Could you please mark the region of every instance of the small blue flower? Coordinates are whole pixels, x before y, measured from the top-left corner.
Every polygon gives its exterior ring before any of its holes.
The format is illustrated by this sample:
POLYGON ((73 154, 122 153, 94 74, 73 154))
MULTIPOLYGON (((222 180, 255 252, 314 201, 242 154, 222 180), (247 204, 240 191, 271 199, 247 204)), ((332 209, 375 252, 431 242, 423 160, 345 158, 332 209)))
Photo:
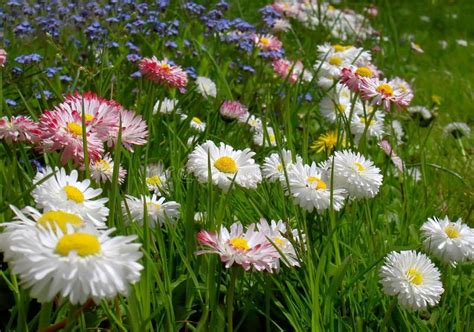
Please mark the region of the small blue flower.
POLYGON ((8 99, 5 99, 6 104, 13 107, 17 106, 17 105, 16 101, 6 98, 8 99))

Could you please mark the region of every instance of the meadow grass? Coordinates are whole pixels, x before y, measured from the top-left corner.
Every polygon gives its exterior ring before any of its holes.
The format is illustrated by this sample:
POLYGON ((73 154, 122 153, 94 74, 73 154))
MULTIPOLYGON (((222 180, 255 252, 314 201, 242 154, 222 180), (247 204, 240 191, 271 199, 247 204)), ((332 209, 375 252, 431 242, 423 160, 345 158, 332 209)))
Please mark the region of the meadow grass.
MULTIPOLYGON (((389 139, 407 165, 419 167, 422 175, 418 182, 406 175, 395 176, 391 162, 373 140, 362 140, 358 148, 380 168, 385 179, 376 198, 350 201, 341 211, 308 212, 294 204, 278 183, 262 182, 255 191, 234 186, 227 194, 211 184, 201 184, 184 169, 192 148, 186 142, 195 132, 189 127, 189 119, 198 115, 206 124, 206 131, 199 135, 199 143, 208 139, 242 149, 253 145, 248 129, 233 122, 223 122, 218 110, 224 99, 237 99, 274 128, 278 147, 254 147, 256 161, 262 165, 264 157, 284 147, 301 155, 306 163, 325 161, 328 156, 310 149, 310 145, 328 126, 318 111, 323 92, 315 83, 290 85, 274 75, 267 61, 254 53, 236 53, 235 48, 222 43, 216 35, 203 35, 204 27, 180 9, 180 2, 172 1, 162 19, 184 21, 177 37, 167 38, 128 34, 124 31, 109 31, 108 39, 119 41, 120 47, 95 53, 98 42, 89 41, 84 32, 68 28, 57 38, 40 33, 16 39, 11 27, 5 26, 4 37, 10 39, 7 66, 1 72, 1 115, 25 114, 36 120, 45 109, 51 109, 63 100, 63 94, 90 91, 114 100, 142 115, 149 127, 148 143, 129 152, 118 143, 112 150, 115 166, 112 182, 100 185, 110 208, 107 226, 117 228, 116 234, 137 234, 142 247, 144 268, 139 282, 132 286, 128 297, 118 296, 113 300, 94 305, 74 306, 60 300, 41 305, 31 298, 6 263, 2 263, 0 287, 1 331, 28 331, 66 323, 66 330, 104 329, 130 331, 233 331, 470 331, 474 330, 472 263, 461 263, 455 268, 434 261, 440 269, 445 290, 439 305, 420 312, 412 312, 397 305, 396 298, 385 296, 380 285, 378 272, 384 258, 389 251, 423 250, 420 227, 429 217, 449 215, 452 221, 459 217, 472 226, 473 192, 472 162, 473 138, 468 136, 460 140, 443 136, 442 129, 447 122, 462 121, 472 125, 474 118, 472 109, 474 73, 472 34, 473 4, 469 1, 401 1, 377 1, 379 15, 370 23, 388 39, 381 42, 382 51, 373 53, 374 62, 388 77, 399 76, 410 82, 415 92, 414 105, 433 106, 432 95, 441 96, 436 118, 425 127, 404 112, 390 114, 391 118, 401 120, 405 133, 404 143, 397 145, 392 134, 389 139), (282 219, 306 234, 306 248, 300 244, 297 251, 302 263, 300 268, 283 268, 277 273, 245 271, 236 265, 227 270, 216 255, 194 255, 198 247, 195 234, 201 229, 216 230, 237 220, 246 225, 262 219, 282 219), (123 44, 129 40, 137 44, 143 56, 168 56, 184 66, 192 65, 200 75, 212 78, 218 87, 218 98, 205 99, 190 88, 185 94, 169 91, 149 81, 129 77, 139 67, 125 58, 129 52, 123 44), (180 217, 175 223, 167 222, 161 227, 150 228, 146 216, 142 226, 129 222, 132 216, 121 209, 125 195, 148 194, 143 166, 161 160, 171 172, 172 191, 166 197, 181 204, 180 217), (182 121, 177 113, 167 115, 153 114, 154 103, 165 97, 176 97, 188 120, 182 121), (18 76, 11 73, 16 55, 38 52, 45 58, 42 62, 29 66, 18 76), (47 77, 44 72, 55 60, 72 79, 69 83, 61 82, 57 76, 47 77), (175 50, 164 47, 167 39, 174 39, 184 54, 175 60, 175 50), (423 54, 411 52, 408 34, 425 50, 423 54), (118 164, 128 169, 124 185, 118 185, 118 164), (241 72, 233 63, 252 65, 256 73, 241 72), (68 37, 71 33, 84 45, 77 48, 68 37), (48 89, 53 96, 35 98, 36 93, 48 89), (195 212, 206 212, 203 222, 195 222, 195 212), (456 39, 468 39, 469 47, 456 45, 456 39), (300 99, 307 91, 313 95, 312 102, 300 99), (448 41, 447 49, 440 48, 439 39, 448 41), (6 104, 5 98, 16 100, 16 107, 6 104), (422 15, 429 16, 430 22, 419 20, 422 15), (193 46, 184 48, 184 40, 193 46)), ((34 205, 32 180, 36 172, 31 160, 54 166, 60 166, 59 153, 41 154, 29 146, 2 142, 0 149, 0 221, 10 221, 13 217, 9 204, 21 207, 34 205)), ((325 29, 309 30, 294 21, 292 30, 281 35, 287 58, 300 59, 310 69, 316 59, 316 45, 332 40, 325 29)), ((241 17, 261 27, 259 9, 266 5, 261 1, 237 1, 232 1, 226 18, 241 17)), ((343 1, 344 5, 361 12, 367 2, 343 1)), ((374 45, 372 41, 362 41, 361 45, 369 49, 374 45)), ((80 173, 82 178, 90 177, 87 170, 80 173)), ((75 168, 70 162, 66 167, 69 171, 75 168)))

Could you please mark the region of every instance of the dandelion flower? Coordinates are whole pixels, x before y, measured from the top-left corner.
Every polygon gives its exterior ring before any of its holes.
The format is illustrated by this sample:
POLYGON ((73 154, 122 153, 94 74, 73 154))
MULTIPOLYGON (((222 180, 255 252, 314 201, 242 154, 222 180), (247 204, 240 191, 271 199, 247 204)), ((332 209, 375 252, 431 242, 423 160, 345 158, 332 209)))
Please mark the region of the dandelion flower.
POLYGON ((318 154, 324 151, 329 154, 335 149, 339 141, 341 143, 341 147, 345 147, 346 143, 342 133, 338 141, 338 133, 335 131, 328 131, 328 132, 321 134, 316 141, 314 141, 311 147, 311 149, 315 150, 318 154))
POLYGON ((433 254, 444 262, 454 265, 458 262, 460 262, 474 258, 474 230, 465 224, 463 224, 461 219, 459 219, 455 222, 451 222, 447 216, 443 219, 439 219, 435 217, 429 219, 422 225, 421 229, 424 239, 423 244, 433 254))
POLYGON ((385 294, 398 297, 398 303, 402 306, 414 310, 420 310, 425 309, 429 306, 433 306, 440 302, 441 295, 444 291, 442 283, 440 279, 440 272, 426 255, 412 251, 401 251, 400 253, 396 252, 389 253, 385 260, 384 264, 381 268, 379 273, 383 287, 385 294))
POLYGON ((187 170, 195 175, 200 183, 207 183, 209 180, 208 176, 210 170, 211 180, 213 183, 224 191, 228 191, 233 180, 239 186, 250 189, 255 189, 262 179, 259 165, 251 158, 255 153, 249 149, 239 150, 234 150, 231 146, 221 143, 219 147, 213 142, 208 140, 204 143, 196 147, 193 152, 189 155, 187 165, 187 170))

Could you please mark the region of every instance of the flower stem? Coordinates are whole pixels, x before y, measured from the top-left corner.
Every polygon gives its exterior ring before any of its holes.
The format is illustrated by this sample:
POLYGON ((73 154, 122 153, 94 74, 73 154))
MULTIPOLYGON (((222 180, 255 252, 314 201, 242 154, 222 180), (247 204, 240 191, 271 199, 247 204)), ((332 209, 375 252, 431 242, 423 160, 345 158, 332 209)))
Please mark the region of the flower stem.
POLYGON ((228 332, 232 332, 233 330, 233 307, 235 288, 238 270, 234 266, 231 271, 231 277, 230 284, 228 289, 226 302, 227 308, 227 330, 228 332))

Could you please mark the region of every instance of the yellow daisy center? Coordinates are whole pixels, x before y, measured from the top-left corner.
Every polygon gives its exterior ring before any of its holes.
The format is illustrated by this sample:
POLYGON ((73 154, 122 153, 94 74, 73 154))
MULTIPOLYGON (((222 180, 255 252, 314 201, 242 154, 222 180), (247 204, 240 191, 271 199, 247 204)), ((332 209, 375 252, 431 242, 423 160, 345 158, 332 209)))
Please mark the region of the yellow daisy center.
POLYGON ((274 134, 269 134, 269 139, 270 143, 274 144, 275 142, 276 144, 276 139, 274 134))
POLYGON ((336 110, 340 113, 343 113, 344 112, 346 107, 345 105, 341 103, 337 103, 335 106, 336 110))
POLYGON ((162 182, 161 179, 158 175, 154 175, 154 176, 146 178, 146 183, 150 185, 155 186, 161 185, 162 182))
POLYGON ((413 284, 417 285, 421 285, 423 282, 423 277, 421 273, 416 269, 415 268, 411 268, 406 271, 406 274, 409 281, 410 282, 413 284))
POLYGON ((444 230, 447 236, 452 239, 454 238, 458 238, 460 234, 459 235, 459 231, 454 227, 455 226, 449 225, 444 230))
POLYGON ((86 113, 84 117, 86 122, 90 122, 94 120, 94 116, 91 114, 86 113))
POLYGON ((342 64, 343 60, 342 58, 337 56, 332 56, 334 57, 330 57, 328 62, 332 65, 339 66, 342 64))
POLYGON ((38 219, 37 224, 46 228, 50 226, 54 231, 57 226, 65 234, 67 230, 67 224, 70 224, 76 227, 79 227, 83 225, 83 221, 82 221, 81 217, 75 214, 69 213, 59 210, 57 211, 49 211, 45 213, 38 219))
POLYGON ((354 164, 359 172, 364 171, 365 171, 365 167, 360 163, 358 162, 354 162, 354 164))
POLYGON ((194 117, 193 116, 192 121, 198 124, 202 124, 202 122, 198 117, 194 117))
POLYGON ((318 178, 314 176, 308 176, 307 179, 307 181, 311 183, 315 183, 316 185, 316 189, 326 189, 327 187, 326 183, 319 178, 318 178))
POLYGON ((105 160, 100 160, 96 162, 96 166, 101 168, 101 170, 105 172, 105 171, 109 171, 111 170, 111 166, 109 162, 105 160))
POLYGON ((160 209, 161 207, 161 205, 157 203, 149 202, 147 202, 147 206, 157 208, 155 209, 160 209))
POLYGON ((367 77, 372 77, 373 75, 373 73, 371 69, 367 67, 360 67, 354 72, 360 76, 367 77))
POLYGON ((335 7, 331 5, 328 5, 327 9, 328 11, 332 11, 335 10, 335 7))
POLYGON ((82 136, 82 126, 74 122, 71 122, 67 124, 67 130, 71 133, 77 136, 82 136))
POLYGON ((383 83, 384 84, 380 84, 376 89, 377 92, 382 93, 385 95, 390 96, 394 95, 393 94, 393 89, 389 84, 383 83))
POLYGON ((69 185, 66 185, 63 189, 66 193, 68 201, 69 200, 71 200, 77 203, 83 203, 85 199, 85 198, 82 192, 77 187, 69 185))
POLYGON ((345 46, 338 44, 334 44, 336 45, 332 45, 332 48, 335 50, 333 51, 340 52, 341 52, 345 50, 345 46))
POLYGON ((238 169, 238 167, 235 161, 235 160, 230 157, 226 156, 224 156, 219 158, 214 162, 214 166, 220 171, 224 173, 236 173, 238 169))
POLYGON ((250 247, 247 240, 241 237, 235 237, 231 239, 230 238, 229 242, 234 248, 239 250, 246 251, 250 249, 250 247))
POLYGON ((277 170, 280 172, 284 171, 283 170, 283 166, 282 163, 279 163, 277 166, 277 170))
POLYGON ((371 119, 373 120, 368 121, 368 119, 364 117, 361 117, 360 120, 360 122, 364 124, 373 125, 375 122, 375 120, 371 119))
POLYGON ((284 244, 285 243, 283 238, 281 237, 277 237, 273 239, 273 241, 278 247, 282 247, 284 244))
POLYGON ((270 43, 270 39, 265 37, 261 37, 259 41, 261 41, 259 42, 265 46, 268 46, 270 43))
POLYGON ((56 246, 56 252, 63 256, 67 256, 71 251, 75 251, 79 256, 83 257, 97 254, 101 251, 101 246, 99 240, 96 235, 85 233, 74 233, 72 234, 67 234, 60 238, 56 246))

